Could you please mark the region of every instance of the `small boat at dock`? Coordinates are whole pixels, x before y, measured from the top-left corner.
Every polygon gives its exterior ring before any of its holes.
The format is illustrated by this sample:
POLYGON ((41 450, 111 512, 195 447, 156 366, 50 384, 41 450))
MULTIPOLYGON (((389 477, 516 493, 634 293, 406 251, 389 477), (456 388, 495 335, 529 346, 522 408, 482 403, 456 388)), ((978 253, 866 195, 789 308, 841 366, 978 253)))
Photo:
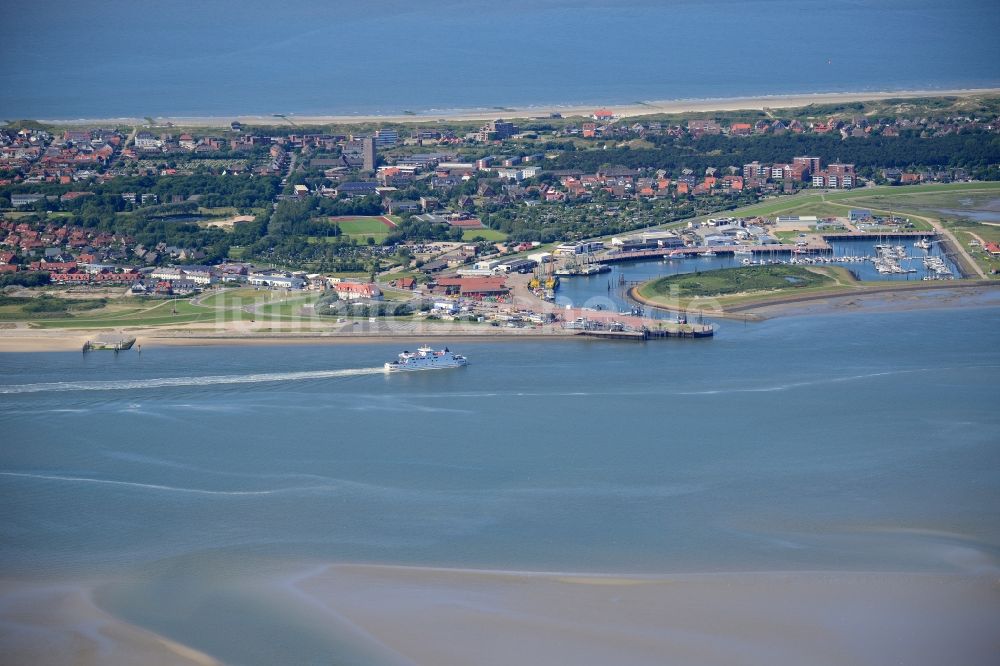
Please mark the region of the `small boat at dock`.
POLYGON ((135 337, 115 335, 102 335, 92 340, 87 340, 83 345, 82 351, 85 353, 91 351, 113 351, 115 352, 128 350, 132 348, 136 341, 135 337))

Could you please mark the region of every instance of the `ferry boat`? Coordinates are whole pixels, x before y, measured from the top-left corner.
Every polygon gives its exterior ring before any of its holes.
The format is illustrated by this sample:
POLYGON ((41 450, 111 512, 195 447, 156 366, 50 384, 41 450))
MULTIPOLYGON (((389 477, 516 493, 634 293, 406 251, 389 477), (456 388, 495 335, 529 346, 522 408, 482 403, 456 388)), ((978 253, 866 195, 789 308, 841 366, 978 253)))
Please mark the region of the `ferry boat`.
POLYGON ((429 370, 451 368, 468 365, 467 359, 463 356, 450 352, 448 348, 441 350, 434 350, 427 346, 422 346, 415 352, 405 351, 399 354, 398 360, 385 363, 384 368, 386 372, 429 370))

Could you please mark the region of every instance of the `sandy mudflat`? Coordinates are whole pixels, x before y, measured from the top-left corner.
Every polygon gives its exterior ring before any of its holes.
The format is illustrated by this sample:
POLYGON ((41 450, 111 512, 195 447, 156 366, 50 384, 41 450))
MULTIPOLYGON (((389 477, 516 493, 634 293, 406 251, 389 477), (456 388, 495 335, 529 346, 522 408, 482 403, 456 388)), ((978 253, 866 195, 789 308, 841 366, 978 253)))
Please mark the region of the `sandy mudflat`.
POLYGON ((993 577, 865 573, 779 573, 630 576, 540 574, 347 565, 335 565, 297 584, 299 589, 400 657, 399 662, 445 666, 451 664, 683 664, 692 665, 740 664, 883 665, 993 664, 1000 651, 1000 583, 993 577))
MULTIPOLYGON (((817 315, 834 313, 895 312, 940 309, 994 307, 1000 305, 1000 283, 987 286, 974 286, 934 289, 915 289, 856 294, 847 294, 812 300, 797 300, 791 299, 786 302, 768 303, 753 307, 745 311, 761 319, 783 316, 817 315)), ((745 313, 742 309, 731 314, 737 319, 745 313)))
MULTIPOLYGON (((1000 94, 1000 89, 981 89, 848 92, 729 98, 665 100, 649 101, 644 103, 606 104, 618 117, 631 117, 662 113, 672 113, 791 108, 817 104, 839 103, 897 98, 986 95, 1000 94)), ((546 116, 552 113, 560 113, 564 116, 588 116, 601 105, 545 105, 536 107, 438 110, 421 111, 415 114, 385 115, 293 115, 295 123, 307 125, 395 122, 401 123, 434 122, 439 120, 468 121, 490 120, 499 117, 514 119, 546 116)), ((172 123, 179 126, 196 127, 227 127, 234 119, 250 125, 272 125, 284 123, 282 118, 265 115, 237 115, 206 117, 155 117, 157 124, 172 123)), ((42 122, 60 125, 92 125, 143 124, 146 120, 139 118, 122 117, 112 118, 42 120, 42 122)))
MULTIPOLYGON (((574 664, 580 666, 682 664, 687 666, 805 664, 812 666, 905 664, 909 666, 993 665, 1000 648, 1000 583, 995 575, 817 572, 651 575, 540 573, 336 564, 309 568, 287 578, 245 581, 241 605, 252 619, 254 604, 277 614, 276 621, 292 622, 325 645, 323 663, 339 663, 347 655, 367 654, 364 664, 447 666, 574 664)), ((0 626, 3 632, 3 663, 36 664, 214 664, 216 658, 183 643, 184 627, 173 641, 108 614, 90 602, 92 585, 0 582, 0 626)), ((238 609, 224 619, 230 635, 211 640, 225 653, 227 641, 254 642, 254 634, 239 635, 245 622, 238 609)), ((269 641, 254 654, 291 654, 269 641)))
MULTIPOLYGON (((688 317, 700 315, 720 319, 743 319, 760 320, 783 316, 793 316, 856 313, 896 312, 961 308, 995 307, 1000 304, 1000 282, 975 281, 964 283, 887 283, 884 287, 860 289, 838 293, 799 295, 791 292, 780 296, 761 295, 759 300, 724 307, 712 297, 686 302, 688 317)), ((676 311, 657 302, 639 296, 634 287, 629 293, 630 297, 645 306, 672 312, 676 311)))
POLYGON ((118 619, 97 608, 91 600, 94 584, 29 583, 0 580, 0 663, 40 666, 73 664, 77 666, 142 664, 148 666, 211 666, 220 662, 200 652, 118 619))

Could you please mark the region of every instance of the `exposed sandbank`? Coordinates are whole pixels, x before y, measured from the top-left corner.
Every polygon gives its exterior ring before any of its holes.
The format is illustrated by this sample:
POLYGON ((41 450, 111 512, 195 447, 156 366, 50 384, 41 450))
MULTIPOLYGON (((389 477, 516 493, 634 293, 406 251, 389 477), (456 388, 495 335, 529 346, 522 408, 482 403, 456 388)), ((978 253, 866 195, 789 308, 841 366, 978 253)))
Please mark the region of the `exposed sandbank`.
MULTIPOLYGON (((618 117, 634 117, 654 114, 794 108, 808 105, 927 97, 993 95, 1000 94, 999 88, 972 89, 846 92, 724 98, 661 100, 640 103, 606 104, 618 117)), ((353 124, 366 123, 432 123, 440 120, 457 121, 484 121, 501 117, 511 119, 525 119, 559 113, 565 116, 588 116, 603 104, 588 105, 542 105, 535 107, 510 107, 420 111, 413 114, 383 115, 361 114, 351 115, 289 114, 297 125, 353 124)), ((231 116, 195 117, 174 116, 153 118, 158 125, 172 124, 187 127, 227 127, 234 120, 250 125, 275 125, 287 123, 283 118, 270 115, 245 115, 235 114, 231 116)), ((43 120, 41 122, 59 125, 112 125, 121 124, 140 125, 146 122, 142 117, 43 120)))
MULTIPOLYGON (((247 581, 238 596, 248 605, 260 604, 308 620, 308 629, 326 644, 331 664, 355 648, 381 657, 373 663, 439 666, 573 663, 579 665, 684 663, 691 666, 729 664, 877 665, 900 662, 915 666, 961 663, 970 666, 993 664, 1000 645, 994 629, 1000 625, 1000 587, 994 575, 820 572, 647 575, 513 572, 365 565, 337 564, 306 569, 288 577, 247 581), (331 635, 352 636, 358 645, 336 644, 331 635)), ((21 663, 212 664, 226 655, 213 655, 139 627, 96 607, 89 599, 94 586, 60 584, 0 583, 0 621, 5 625, 5 655, 21 663)), ((239 627, 239 617, 227 617, 227 626, 239 627)), ((232 634, 227 641, 255 640, 232 634)))
POLYGON ((91 599, 96 583, 33 583, 0 579, 0 621, 2 662, 10 664, 31 664, 39 666, 70 664, 102 666, 116 664, 143 664, 153 666, 215 666, 221 662, 201 652, 119 619, 97 607, 91 599))
POLYGON ((990 664, 1000 644, 991 630, 1000 619, 1000 587, 994 579, 943 575, 852 573, 780 573, 626 576, 472 571, 394 567, 335 565, 297 586, 335 615, 351 622, 385 647, 418 664, 652 664, 656 663, 713 664, 886 664, 990 664))

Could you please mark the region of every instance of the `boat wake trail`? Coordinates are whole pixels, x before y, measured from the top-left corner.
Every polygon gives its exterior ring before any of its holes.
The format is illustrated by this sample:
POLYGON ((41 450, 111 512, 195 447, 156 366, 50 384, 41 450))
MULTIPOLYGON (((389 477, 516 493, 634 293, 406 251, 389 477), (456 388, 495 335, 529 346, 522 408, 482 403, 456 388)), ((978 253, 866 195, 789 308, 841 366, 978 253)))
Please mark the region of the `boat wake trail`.
POLYGON ((938 372, 942 369, 926 368, 909 369, 878 372, 838 377, 824 377, 819 379, 764 386, 688 391, 677 391, 672 395, 686 395, 690 396, 703 395, 713 395, 737 393, 767 393, 793 390, 799 388, 841 383, 859 381, 875 378, 905 374, 928 372, 938 372))
POLYGON ((366 368, 253 374, 175 377, 145 379, 42 383, 0 386, 0 394, 13 394, 62 391, 91 391, 136 390, 170 387, 200 386, 230 384, 247 384, 333 378, 380 374, 385 370, 380 367, 366 368))
POLYGON ((191 488, 185 488, 170 486, 84 477, 78 477, 10 472, 0 472, 0 476, 15 477, 47 480, 97 484, 117 486, 202 495, 220 495, 243 496, 271 495, 282 491, 278 490, 238 490, 228 491, 191 488))

